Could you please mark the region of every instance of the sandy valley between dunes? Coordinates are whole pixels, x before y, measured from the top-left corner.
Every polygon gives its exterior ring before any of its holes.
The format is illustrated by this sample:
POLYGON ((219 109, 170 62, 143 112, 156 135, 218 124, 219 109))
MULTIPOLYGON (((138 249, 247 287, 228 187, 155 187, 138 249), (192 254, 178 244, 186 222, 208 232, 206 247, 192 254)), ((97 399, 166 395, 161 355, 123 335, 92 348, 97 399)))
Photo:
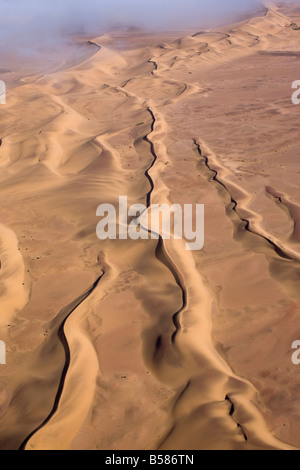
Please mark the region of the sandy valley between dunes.
POLYGON ((0 366, 0 449, 60 449, 295 449, 300 447, 300 380, 297 367, 291 361, 293 341, 300 340, 300 200, 299 125, 300 107, 291 104, 292 82, 300 79, 299 42, 300 9, 291 7, 259 11, 253 18, 212 31, 154 34, 133 31, 114 32, 90 40, 75 59, 51 70, 16 76, 8 72, 0 77, 8 83, 7 106, 1 106, 0 187, 0 280, 0 339, 7 344, 7 364, 0 366), (96 236, 96 208, 103 203, 117 204, 120 195, 127 195, 129 203, 205 204, 205 247, 199 252, 188 252, 180 240, 98 240, 96 236))

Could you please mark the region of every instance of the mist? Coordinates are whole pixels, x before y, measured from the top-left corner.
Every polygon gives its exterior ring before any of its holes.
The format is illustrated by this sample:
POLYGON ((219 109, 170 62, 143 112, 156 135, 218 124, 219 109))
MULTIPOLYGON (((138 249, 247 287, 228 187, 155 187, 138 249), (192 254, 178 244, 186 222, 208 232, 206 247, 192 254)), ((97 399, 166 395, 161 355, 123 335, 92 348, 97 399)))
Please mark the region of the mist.
POLYGON ((17 52, 25 57, 31 57, 49 48, 58 48, 66 41, 70 41, 70 35, 77 33, 83 33, 91 37, 102 34, 109 29, 115 27, 133 26, 153 30, 177 30, 207 28, 234 19, 247 12, 262 7, 262 2, 257 0, 136 0, 0 0, 0 67, 7 57, 17 52))

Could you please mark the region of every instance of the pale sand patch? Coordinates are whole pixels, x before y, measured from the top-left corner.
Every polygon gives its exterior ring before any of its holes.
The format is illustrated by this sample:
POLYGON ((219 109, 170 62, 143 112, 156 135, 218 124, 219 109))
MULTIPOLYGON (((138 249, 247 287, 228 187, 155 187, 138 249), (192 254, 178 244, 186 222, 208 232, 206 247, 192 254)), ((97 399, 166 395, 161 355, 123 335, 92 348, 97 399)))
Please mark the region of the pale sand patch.
POLYGON ((298 61, 299 33, 289 25, 300 20, 299 10, 281 8, 214 31, 188 31, 163 35, 117 31, 97 38, 77 56, 53 69, 13 79, 6 107, 0 109, 3 131, 0 151, 1 213, 0 242, 1 313, 0 339, 8 342, 8 365, 0 368, 0 445, 2 449, 55 449, 284 449, 300 446, 298 369, 291 362, 291 343, 299 337, 299 267, 300 253, 298 235, 299 181, 297 109, 291 103, 291 83, 300 77, 298 61), (117 203, 119 195, 127 195, 129 203, 205 203, 205 247, 200 253, 188 253, 180 241, 99 241, 96 237, 96 207, 102 203, 117 203))

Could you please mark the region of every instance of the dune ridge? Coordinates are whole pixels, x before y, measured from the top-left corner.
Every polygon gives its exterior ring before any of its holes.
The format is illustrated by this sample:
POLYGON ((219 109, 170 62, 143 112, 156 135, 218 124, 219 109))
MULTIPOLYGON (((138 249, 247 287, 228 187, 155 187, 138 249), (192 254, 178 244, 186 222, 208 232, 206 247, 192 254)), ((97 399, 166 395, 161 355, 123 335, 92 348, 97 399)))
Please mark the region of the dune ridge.
MULTIPOLYGON (((224 91, 240 66, 264 71, 261 52, 279 52, 275 60, 287 60, 298 45, 291 19, 279 10, 267 9, 264 15, 217 31, 201 31, 155 46, 140 47, 130 32, 120 50, 112 35, 88 41, 98 50, 74 65, 67 62, 52 72, 25 78, 12 91, 4 114, 0 164, 3 197, 2 224, 14 231, 1 230, 3 279, 6 291, 0 294, 5 313, 1 321, 0 337, 14 346, 9 348, 9 369, 1 369, 0 408, 1 412, 0 445, 2 449, 217 449, 290 449, 299 447, 299 436, 294 432, 297 413, 292 400, 297 384, 296 374, 288 360, 291 331, 282 329, 287 351, 280 365, 286 390, 275 393, 279 370, 266 351, 258 362, 259 348, 252 339, 254 326, 262 343, 268 330, 270 349, 276 342, 276 324, 282 325, 290 311, 297 326, 297 283, 299 255, 295 225, 292 234, 276 228, 257 204, 257 199, 277 212, 277 200, 290 211, 290 229, 297 220, 297 196, 286 187, 282 188, 276 173, 265 176, 263 162, 256 162, 255 173, 261 176, 245 180, 252 167, 245 145, 251 147, 251 135, 242 129, 238 99, 224 111, 225 117, 217 134, 219 93, 230 103, 224 91), (117 203, 119 195, 127 195, 129 203, 160 204, 203 202, 207 207, 205 249, 198 253, 186 252, 184 240, 96 240, 96 207, 102 203, 117 203), (266 297, 278 297, 278 310, 273 318, 254 279, 260 273, 266 297), (253 294, 256 306, 242 296, 246 285, 253 294), (236 274, 246 262, 249 268, 244 280, 236 274), (281 411, 276 404, 282 395, 287 405, 281 411), (229 146, 228 136, 236 143, 236 155, 229 146), (250 359, 246 356, 242 341, 250 348, 250 359), (233 295, 231 277, 238 282, 233 295), (18 220, 11 208, 19 207, 18 220), (256 320, 263 313, 263 327, 256 320)), ((272 105, 261 100, 257 107, 259 113, 268 113, 276 133, 278 120, 287 113, 284 97, 272 105)), ((248 77, 248 93, 256 87, 255 75, 248 77)), ((296 138, 291 134, 291 142, 280 142, 289 152, 296 138)), ((274 150, 259 142, 261 151, 274 155, 274 150)), ((281 217, 287 216, 280 206, 281 217)))

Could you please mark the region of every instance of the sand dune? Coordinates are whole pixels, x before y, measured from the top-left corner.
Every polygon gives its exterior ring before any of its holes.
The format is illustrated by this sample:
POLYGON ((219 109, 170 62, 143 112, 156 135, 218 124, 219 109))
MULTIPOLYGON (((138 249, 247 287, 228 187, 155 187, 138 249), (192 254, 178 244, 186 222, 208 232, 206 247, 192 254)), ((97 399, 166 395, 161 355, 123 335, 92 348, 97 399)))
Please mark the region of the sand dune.
POLYGON ((11 78, 6 107, 1 108, 2 129, 0 153, 1 206, 0 251, 2 284, 0 338, 7 346, 7 366, 0 366, 0 449, 52 450, 57 449, 295 449, 300 447, 298 368, 291 363, 291 344, 300 336, 299 304, 299 182, 297 108, 291 104, 291 83, 300 77, 297 53, 300 33, 292 28, 300 19, 297 7, 264 10, 259 16, 213 31, 193 31, 159 36, 146 33, 115 32, 92 39, 73 57, 47 71, 33 72, 11 78), (205 205, 205 247, 200 252, 186 252, 183 240, 97 240, 96 235, 96 210, 100 203, 117 204, 120 195, 127 195, 129 204, 200 203, 205 205))

